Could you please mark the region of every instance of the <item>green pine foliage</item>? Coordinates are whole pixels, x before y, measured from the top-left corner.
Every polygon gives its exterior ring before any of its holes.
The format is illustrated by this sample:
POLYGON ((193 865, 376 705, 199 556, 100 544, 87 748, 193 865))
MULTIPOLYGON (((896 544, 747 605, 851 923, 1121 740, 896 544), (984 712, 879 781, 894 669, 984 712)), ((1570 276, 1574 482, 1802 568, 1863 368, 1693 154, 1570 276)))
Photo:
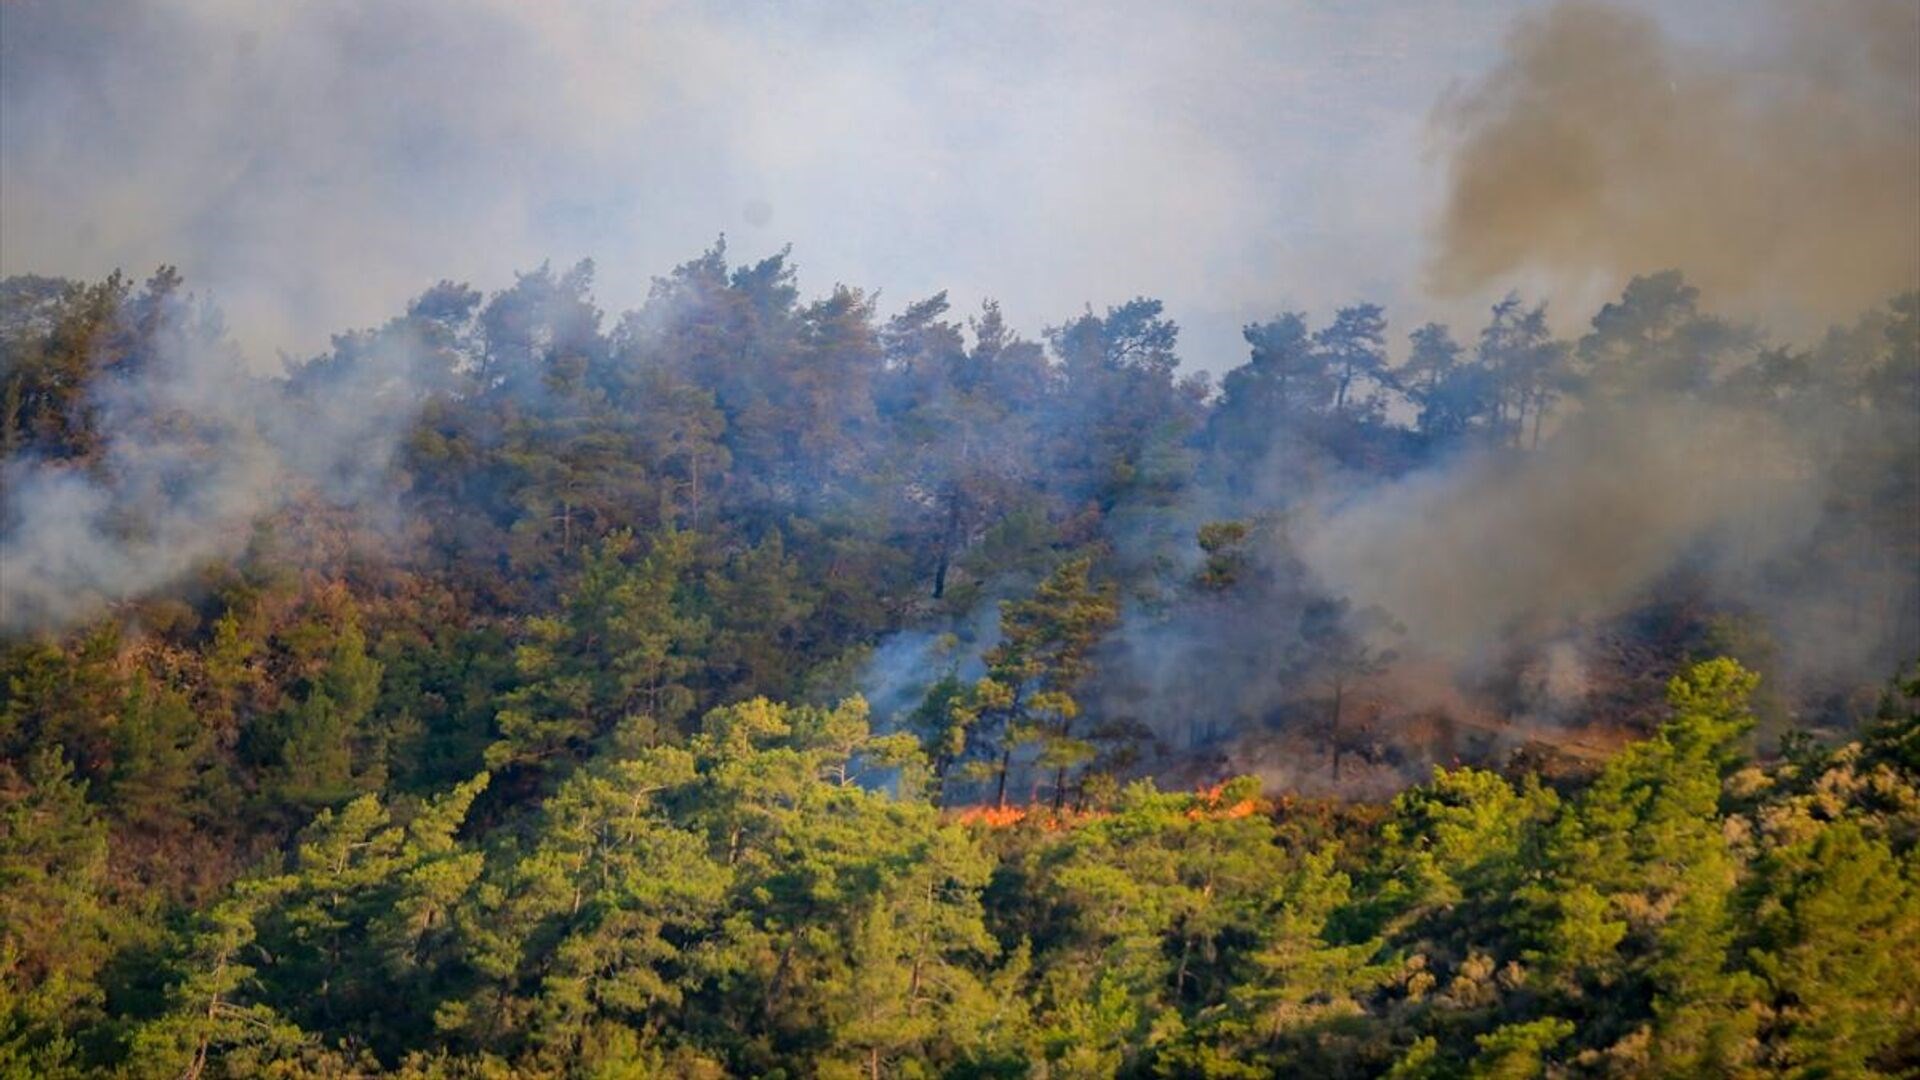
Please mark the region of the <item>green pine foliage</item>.
POLYGON ((1194 795, 1137 782, 1080 816, 1036 815, 1009 825, 938 810, 909 783, 892 794, 870 776, 925 774, 918 745, 873 733, 860 698, 825 707, 752 700, 711 710, 686 742, 610 749, 569 772, 535 814, 495 829, 474 820, 486 773, 428 799, 361 794, 320 812, 290 843, 190 916, 144 933, 119 924, 129 913, 107 862, 108 832, 60 750, 49 747, 10 799, 0 840, 5 903, 5 1060, 16 1073, 238 1076, 459 1075, 1629 1076, 1899 1075, 1914 1066, 1920 1002, 1920 778, 1899 755, 1917 717, 1889 717, 1871 738, 1812 758, 1757 768, 1737 749, 1754 677, 1728 660, 1697 663, 1672 682, 1669 721, 1582 786, 1559 795, 1531 779, 1460 768, 1401 795, 1378 821, 1348 810, 1313 831, 1247 779, 1194 795))
MULTIPOLYGON (((1178 374, 1178 327, 1144 297, 1021 339, 992 304, 955 319, 942 293, 883 321, 856 289, 802 301, 787 253, 735 267, 720 244, 659 280, 643 308, 609 322, 592 299, 592 264, 530 272, 493 297, 443 282, 382 327, 347 335, 275 386, 308 408, 397 348, 416 361, 399 448, 371 510, 298 490, 216 559, 147 594, 97 597, 80 622, 0 638, 0 1077, 699 1077, 1888 1077, 1920 1074, 1920 685, 1787 687, 1790 628, 1714 604, 1685 564, 1608 631, 1630 670, 1588 701, 1626 744, 1577 768, 1549 767, 1442 731, 1418 781, 1370 800, 1301 799, 1252 776, 1155 770, 1218 761, 1181 715, 1142 715, 1144 668, 1165 700, 1259 699, 1230 722, 1306 733, 1340 783, 1398 749, 1373 700, 1399 663, 1404 627, 1311 581, 1287 537, 1301 505, 1348 478, 1384 480, 1456 454, 1514 461, 1553 438, 1559 408, 1626 409, 1648 391, 1759 407, 1845 437, 1816 460, 1830 495, 1805 546, 1767 570, 1785 580, 1828 560, 1834 627, 1876 612, 1911 630, 1920 613, 1873 589, 1877 563, 1919 565, 1910 451, 1920 397, 1920 300, 1901 298, 1810 352, 1757 351, 1674 274, 1638 279, 1577 344, 1554 341, 1541 308, 1505 299, 1477 339, 1422 326, 1407 365, 1389 367, 1383 311, 1355 303, 1317 331, 1295 313, 1247 327, 1251 357, 1212 389, 1178 374), (1266 642, 1221 655, 1191 643, 1266 642)), ((182 283, 167 269, 143 286, 11 278, 0 290, 0 451, 74 478, 110 475, 116 436, 90 388, 153 364, 182 283)), ((147 433, 193 431, 190 417, 153 415, 147 433)), ((138 515, 101 526, 140 540, 138 515)))

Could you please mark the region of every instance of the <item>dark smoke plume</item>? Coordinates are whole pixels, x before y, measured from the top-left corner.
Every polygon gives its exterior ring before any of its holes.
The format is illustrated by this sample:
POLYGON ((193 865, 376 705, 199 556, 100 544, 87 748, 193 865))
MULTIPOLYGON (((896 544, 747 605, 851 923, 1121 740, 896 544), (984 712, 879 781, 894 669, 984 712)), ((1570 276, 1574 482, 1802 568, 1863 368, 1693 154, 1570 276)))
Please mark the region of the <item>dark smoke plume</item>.
POLYGON ((1562 286, 1616 285, 1631 274, 1681 266, 1715 304, 1809 320, 1840 318, 1920 281, 1920 7, 1907 0, 1837 0, 1777 5, 1767 39, 1748 56, 1707 55, 1669 41, 1650 17, 1577 0, 1521 21, 1509 39, 1507 57, 1490 75, 1444 101, 1437 113, 1450 166, 1449 189, 1430 270, 1436 291, 1455 295, 1533 271, 1562 286))

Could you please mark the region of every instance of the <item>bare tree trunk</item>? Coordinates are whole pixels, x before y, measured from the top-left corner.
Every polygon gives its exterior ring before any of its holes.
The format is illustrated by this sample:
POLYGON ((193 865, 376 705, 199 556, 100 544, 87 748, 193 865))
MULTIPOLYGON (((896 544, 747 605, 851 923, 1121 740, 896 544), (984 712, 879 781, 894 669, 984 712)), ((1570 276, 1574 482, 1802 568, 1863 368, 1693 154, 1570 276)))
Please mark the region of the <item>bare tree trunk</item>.
POLYGON ((933 802, 936 808, 945 807, 947 800, 947 775, 951 768, 952 757, 943 751, 933 761, 931 770, 933 802))
POLYGON ((923 970, 928 950, 929 926, 934 906, 934 884, 930 881, 922 896, 922 906, 921 923, 917 933, 915 955, 911 967, 906 1006, 907 1017, 911 1018, 916 1015, 923 970))
POLYGON ((957 543, 961 516, 959 495, 956 493, 950 497, 948 518, 941 542, 932 598, 936 600, 943 598, 953 547, 957 543))
POLYGON ((1175 978, 1175 996, 1179 997, 1184 995, 1184 987, 1188 977, 1188 971, 1189 961, 1192 949, 1192 938, 1183 934, 1183 941, 1181 955, 1175 978))
POLYGON ((1336 781, 1340 775, 1341 747, 1340 740, 1340 723, 1344 692, 1344 679, 1337 679, 1334 683, 1334 693, 1329 731, 1329 741, 1332 759, 1332 775, 1336 781))
POLYGON ((700 524, 699 455, 695 452, 691 457, 690 465, 692 530, 698 532, 700 524))
POLYGON ((763 1021, 770 1019, 773 1006, 782 989, 789 971, 792 956, 798 941, 798 933, 790 933, 781 953, 773 977, 770 981, 762 1000, 760 1012, 763 1021))
MULTIPOLYGON (((1054 785, 1053 810, 1057 816, 1064 804, 1065 782, 1068 767, 1063 763, 1055 770, 1054 785)), ((1059 734, 1062 741, 1070 737, 1071 722, 1067 721, 1062 723, 1059 734)))

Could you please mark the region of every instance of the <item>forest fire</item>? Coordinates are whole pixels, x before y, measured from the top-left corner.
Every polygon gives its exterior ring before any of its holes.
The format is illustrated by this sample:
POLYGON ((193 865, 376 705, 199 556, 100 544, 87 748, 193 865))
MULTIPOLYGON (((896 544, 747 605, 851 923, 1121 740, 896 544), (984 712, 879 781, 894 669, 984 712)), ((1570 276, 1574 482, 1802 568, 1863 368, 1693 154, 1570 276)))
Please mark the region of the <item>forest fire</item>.
POLYGON ((1920 1076, 1920 361, 1920 5, 1910 0, 1487 0, 1483 3, 461 3, 0 0, 0 1077, 252 1080, 682 1078, 1143 1080, 1148 1077, 1545 1078, 1920 1076))
POLYGON ((1223 805, 1228 785, 1223 783, 1202 790, 1197 796, 1199 804, 1189 809, 1186 814, 1190 820, 1210 819, 1229 820, 1247 817, 1263 809, 1260 801, 1250 797, 1239 798, 1223 805))
MULTIPOLYGON (((948 811, 949 819, 960 825, 977 826, 991 830, 1003 830, 1028 825, 1049 833, 1069 829, 1110 818, 1111 812, 1097 809, 1055 808, 1041 804, 1009 805, 982 804, 948 811)), ((1224 782, 1197 790, 1193 796, 1194 804, 1183 811, 1186 820, 1233 820, 1272 810, 1272 804, 1252 797, 1238 797, 1229 802, 1223 801, 1229 785, 1224 782)))
POLYGON ((953 820, 960 825, 977 826, 992 830, 1002 830, 1030 824, 1044 831, 1058 831, 1103 818, 1104 814, 1098 811, 1055 810, 1047 806, 1010 804, 1005 806, 985 805, 963 808, 953 814, 953 820))

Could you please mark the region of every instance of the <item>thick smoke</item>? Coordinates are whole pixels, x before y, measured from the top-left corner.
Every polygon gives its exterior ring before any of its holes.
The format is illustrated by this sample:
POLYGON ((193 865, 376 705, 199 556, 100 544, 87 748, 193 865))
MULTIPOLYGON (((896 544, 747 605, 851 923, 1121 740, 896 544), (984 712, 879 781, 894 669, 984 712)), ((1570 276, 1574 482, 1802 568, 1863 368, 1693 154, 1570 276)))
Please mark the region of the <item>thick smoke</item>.
POLYGON ((0 632, 57 629, 94 615, 107 605, 175 583, 209 562, 231 559, 246 549, 259 519, 304 494, 371 511, 384 487, 389 463, 417 403, 418 360, 410 342, 389 338, 351 364, 313 365, 291 381, 257 379, 217 326, 187 303, 167 299, 149 349, 128 371, 99 377, 89 403, 106 440, 96 467, 25 457, 6 463, 0 530, 0 632))
POLYGON ((1772 32, 1745 55, 1707 54, 1675 44, 1648 18, 1610 6, 1571 1, 1518 23, 1504 61, 1488 76, 1448 99, 1437 112, 1450 160, 1450 185, 1430 272, 1442 292, 1474 290, 1523 272, 1541 273, 1560 287, 1616 286, 1631 274, 1678 265, 1717 303, 1800 320, 1844 317, 1920 280, 1920 7, 1907 0, 1829 0, 1775 5, 1772 32))
POLYGON ((1656 400, 1580 415, 1537 453, 1492 452, 1413 474, 1334 509, 1302 530, 1302 553, 1321 579, 1339 593, 1392 612, 1421 649, 1457 661, 1475 661, 1506 640, 1558 631, 1567 625, 1618 614, 1685 559, 1700 558, 1723 580, 1751 579, 1762 564, 1805 538, 1817 519, 1821 491, 1796 436, 1761 414, 1717 406, 1656 400))
MULTIPOLYGON (((1276 788, 1307 793, 1377 796, 1453 760, 1491 760, 1532 742, 1578 758, 1605 752, 1643 703, 1623 682, 1675 657, 1621 655, 1620 626, 1667 603, 1711 613, 1753 613, 1779 652, 1764 655, 1773 689, 1797 700, 1818 687, 1870 685, 1913 650, 1914 571, 1871 552, 1834 551, 1815 546, 1834 488, 1824 468, 1839 432, 1815 422, 1792 428, 1767 409, 1703 398, 1644 394, 1593 404, 1562 419, 1535 450, 1489 445, 1423 464, 1396 478, 1366 483, 1351 474, 1297 490, 1293 509, 1266 516, 1246 579, 1233 593, 1160 611, 1133 608, 1104 651, 1099 683, 1087 690, 1095 715, 1135 718, 1154 731, 1162 769, 1203 782, 1239 772, 1257 772, 1276 788), (1316 605, 1337 604, 1347 645, 1315 638, 1316 605), (1339 731, 1328 724, 1336 680, 1346 701, 1339 731)), ((1246 519, 1259 511, 1200 492, 1208 511, 1246 519)))

